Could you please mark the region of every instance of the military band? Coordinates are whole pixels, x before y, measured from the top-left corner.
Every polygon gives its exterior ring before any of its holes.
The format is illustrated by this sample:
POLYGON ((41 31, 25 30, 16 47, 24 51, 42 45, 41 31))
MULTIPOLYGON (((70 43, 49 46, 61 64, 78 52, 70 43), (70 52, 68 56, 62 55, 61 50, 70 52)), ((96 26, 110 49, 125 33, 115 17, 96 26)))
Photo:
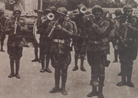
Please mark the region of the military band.
MULTIPOLYGON (((115 11, 116 18, 112 18, 112 14, 107 10, 103 9, 100 5, 95 5, 90 11, 84 4, 80 4, 77 9, 77 13, 73 11, 68 11, 65 7, 61 7, 57 8, 54 6, 48 8, 43 11, 41 10, 36 10, 37 18, 34 24, 33 30, 34 36, 33 42, 35 58, 32 62, 36 62, 36 61, 40 62, 42 68, 41 68, 40 72, 46 72, 50 73, 53 72, 49 69, 49 65, 53 65, 54 71, 55 69, 54 78, 55 84, 53 89, 48 93, 53 93, 60 92, 64 95, 67 95, 66 86, 68 70, 68 66, 70 65, 71 61, 71 54, 72 48, 74 45, 75 59, 75 65, 73 71, 78 70, 78 59, 80 58, 81 61, 80 66, 80 71, 87 71, 84 67, 84 61, 86 58, 89 65, 90 65, 91 71, 91 78, 90 83, 92 87, 92 91, 86 96, 89 97, 98 96, 98 98, 104 98, 103 90, 105 77, 105 67, 109 66, 110 62, 107 58, 107 55, 110 54, 110 42, 114 43, 113 44, 114 52, 115 57, 114 62, 118 62, 117 54, 119 58, 121 66, 121 73, 119 74, 121 77, 121 82, 117 83, 117 86, 122 86, 126 85, 130 87, 135 87, 131 80, 132 79, 133 61, 137 58, 138 36, 138 17, 132 15, 133 9, 131 5, 124 5, 122 13, 119 9, 115 11), (39 42, 36 39, 36 34, 40 34, 39 42), (62 82, 60 88, 60 75, 62 82), (38 47, 40 50, 38 58, 38 47), (51 59, 51 64, 49 62, 51 59)), ((17 9, 13 11, 13 16, 9 19, 4 18, 4 10, 0 10, 0 24, 1 46, 1 51, 3 51, 3 43, 5 38, 5 34, 8 34, 7 50, 10 60, 10 66, 11 72, 9 78, 15 77, 20 80, 19 70, 20 64, 20 60, 22 56, 22 53, 25 42, 25 34, 28 30, 25 19, 21 18, 21 11, 17 9), (16 66, 16 72, 14 72, 14 62, 16 66)))

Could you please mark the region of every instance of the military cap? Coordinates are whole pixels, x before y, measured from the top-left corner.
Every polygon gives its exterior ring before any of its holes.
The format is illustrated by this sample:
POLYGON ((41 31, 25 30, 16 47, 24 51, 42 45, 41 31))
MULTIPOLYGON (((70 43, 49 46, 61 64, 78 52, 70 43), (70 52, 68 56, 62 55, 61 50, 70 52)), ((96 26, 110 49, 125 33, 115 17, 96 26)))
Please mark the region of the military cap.
POLYGON ((92 9, 92 14, 96 15, 95 14, 95 12, 97 9, 101 10, 102 14, 103 12, 103 10, 101 6, 97 5, 95 5, 92 9))
POLYGON ((35 13, 39 13, 43 14, 43 10, 34 10, 35 13))
POLYGON ((49 9, 45 9, 44 12, 44 14, 47 14, 53 12, 49 9))
POLYGON ((59 13, 63 15, 66 15, 67 13, 67 9, 64 7, 60 7, 57 9, 57 13, 59 13))
POLYGON ((122 12, 120 9, 116 9, 118 10, 115 10, 114 14, 117 16, 123 13, 122 12))
POLYGON ((127 4, 127 6, 126 4, 123 8, 124 13, 126 11, 133 11, 133 10, 132 6, 127 4))
POLYGON ((52 12, 55 11, 57 11, 57 8, 55 6, 51 6, 50 9, 52 12))
POLYGON ((78 6, 78 10, 79 9, 83 7, 87 8, 86 7, 84 4, 79 4, 78 6))
POLYGON ((13 15, 17 13, 21 14, 21 10, 17 9, 16 9, 13 11, 13 15))
POLYGON ((0 9, 0 13, 4 13, 4 9, 0 9))

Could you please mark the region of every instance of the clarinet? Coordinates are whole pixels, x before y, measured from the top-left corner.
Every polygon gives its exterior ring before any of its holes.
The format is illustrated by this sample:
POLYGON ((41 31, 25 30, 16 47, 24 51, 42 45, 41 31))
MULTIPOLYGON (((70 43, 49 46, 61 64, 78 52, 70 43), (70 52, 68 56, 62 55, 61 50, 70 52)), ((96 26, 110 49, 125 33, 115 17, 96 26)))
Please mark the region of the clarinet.
POLYGON ((18 33, 17 32, 17 16, 14 24, 14 34, 18 33))

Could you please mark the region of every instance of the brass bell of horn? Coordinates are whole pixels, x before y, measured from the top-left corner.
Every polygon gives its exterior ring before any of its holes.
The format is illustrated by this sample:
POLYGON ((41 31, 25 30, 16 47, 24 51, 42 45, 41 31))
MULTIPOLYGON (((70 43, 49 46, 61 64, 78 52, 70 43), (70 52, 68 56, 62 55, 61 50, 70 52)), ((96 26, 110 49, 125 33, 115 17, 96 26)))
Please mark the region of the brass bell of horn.
POLYGON ((49 20, 53 20, 55 17, 56 16, 52 13, 50 13, 46 15, 49 20))
POLYGON ((85 13, 87 12, 87 8, 84 6, 80 8, 80 12, 84 14, 85 13))

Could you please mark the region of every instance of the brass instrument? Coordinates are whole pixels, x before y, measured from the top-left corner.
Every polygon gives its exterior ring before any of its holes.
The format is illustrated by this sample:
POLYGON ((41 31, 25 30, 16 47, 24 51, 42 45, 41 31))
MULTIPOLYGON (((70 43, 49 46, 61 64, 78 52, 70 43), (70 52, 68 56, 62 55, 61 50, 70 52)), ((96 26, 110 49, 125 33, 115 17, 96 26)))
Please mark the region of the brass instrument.
POLYGON ((84 6, 80 8, 80 12, 84 14, 87 12, 87 8, 84 6))
POLYGON ((127 15, 125 23, 122 24, 125 26, 125 30, 124 34, 125 34, 123 39, 122 36, 118 34, 119 37, 122 42, 125 46, 126 48, 127 46, 127 44, 125 42, 127 35, 128 27, 125 25, 129 24, 128 21, 128 17, 127 15))
POLYGON ((53 20, 55 17, 53 13, 50 13, 45 16, 50 20, 53 20))
POLYGON ((58 23, 59 19, 57 19, 52 28, 48 36, 49 37, 51 37, 52 32, 53 32, 56 27, 57 23, 58 23))
POLYGON ((14 24, 14 34, 18 33, 17 32, 17 24, 18 20, 17 22, 18 17, 17 16, 14 24))
POLYGON ((53 13, 49 13, 45 16, 41 17, 42 22, 43 24, 46 20, 47 22, 47 19, 52 21, 52 19, 53 21, 55 17, 53 13))

